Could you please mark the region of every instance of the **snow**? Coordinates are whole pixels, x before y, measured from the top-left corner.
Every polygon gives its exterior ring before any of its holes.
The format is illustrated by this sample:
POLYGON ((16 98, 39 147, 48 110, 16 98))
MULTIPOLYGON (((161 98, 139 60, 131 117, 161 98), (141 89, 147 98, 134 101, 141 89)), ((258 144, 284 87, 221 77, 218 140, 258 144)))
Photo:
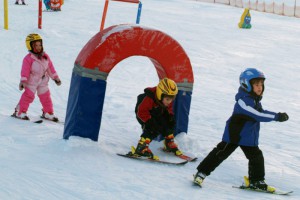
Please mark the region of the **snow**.
MULTIPOLYGON (((65 118, 70 81, 75 59, 82 48, 100 29, 104 1, 90 0, 85 1, 73 0, 65 0, 61 12, 43 12, 43 22, 42 29, 37 29, 38 1, 26 1, 29 6, 15 6, 13 1, 9 1, 9 30, 0 29, 1 78, 0 91, 0 199, 41 199, 45 200, 62 199, 83 200, 102 199, 248 199, 300 199, 300 153, 299 149, 300 93, 299 87, 300 73, 299 58, 300 40, 300 19, 259 12, 251 11, 252 21, 252 30, 237 29, 243 9, 224 5, 182 0, 142 0, 143 8, 140 22, 142 26, 160 30, 171 36, 181 44, 190 58, 193 68, 195 81, 192 99, 188 134, 179 134, 176 140, 183 151, 192 153, 198 157, 198 161, 181 166, 172 166, 126 159, 115 154, 130 151, 130 146, 136 146, 141 133, 140 127, 135 118, 134 109, 137 95, 141 93, 145 87, 157 85, 158 78, 154 67, 148 58, 137 56, 131 57, 118 64, 109 74, 100 133, 98 142, 78 137, 72 137, 67 141, 62 139, 64 125, 45 121, 41 124, 19 121, 10 117, 22 93, 18 88, 22 61, 27 52, 25 45, 25 37, 32 32, 40 33, 44 40, 44 49, 50 56, 63 82, 59 88, 51 81, 50 88, 54 104, 55 113, 63 122, 65 118), (256 67, 262 70, 267 77, 266 88, 262 102, 265 109, 277 112, 287 112, 290 117, 289 121, 282 123, 276 122, 262 123, 260 141, 260 147, 264 153, 267 183, 282 189, 295 191, 289 197, 250 192, 234 189, 231 185, 240 185, 247 174, 247 160, 239 148, 207 178, 202 189, 192 185, 192 177, 199 163, 221 139, 225 123, 232 111, 234 103, 234 96, 239 86, 238 79, 240 72, 248 67, 256 67)), ((127 23, 135 24, 137 4, 110 1, 106 19, 105 27, 127 23)), ((41 114, 41 106, 37 97, 28 110, 29 117, 36 118, 41 114)), ((163 143, 153 141, 150 148, 163 159, 180 161, 158 151, 163 143)), ((4 4, 0 4, 1 11, 4 4)))

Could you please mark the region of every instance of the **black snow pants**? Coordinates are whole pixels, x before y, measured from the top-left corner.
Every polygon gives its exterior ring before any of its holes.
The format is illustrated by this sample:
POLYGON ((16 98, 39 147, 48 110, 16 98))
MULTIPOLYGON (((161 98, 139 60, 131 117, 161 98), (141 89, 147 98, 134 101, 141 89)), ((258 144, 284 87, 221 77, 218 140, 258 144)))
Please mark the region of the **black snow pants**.
POLYGON ((227 143, 222 141, 212 150, 202 162, 198 165, 197 170, 207 175, 207 176, 226 159, 235 151, 237 147, 240 147, 249 161, 248 164, 248 170, 249 180, 251 181, 264 180, 265 173, 264 162, 264 158, 262 152, 259 148, 258 146, 254 147, 248 146, 240 146, 236 144, 227 143))

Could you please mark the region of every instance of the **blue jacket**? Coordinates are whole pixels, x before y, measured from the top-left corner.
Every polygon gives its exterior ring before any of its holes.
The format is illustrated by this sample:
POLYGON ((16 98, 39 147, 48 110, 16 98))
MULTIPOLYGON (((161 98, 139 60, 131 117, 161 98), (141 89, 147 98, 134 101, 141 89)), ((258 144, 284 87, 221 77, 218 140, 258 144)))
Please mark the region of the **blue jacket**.
POLYGON ((232 143, 244 146, 258 146, 259 133, 260 127, 260 122, 265 122, 276 121, 278 117, 278 114, 267 110, 263 110, 262 106, 260 102, 262 98, 247 92, 240 87, 239 90, 235 97, 236 102, 234 108, 232 115, 227 121, 223 136, 222 141, 229 143, 232 143))

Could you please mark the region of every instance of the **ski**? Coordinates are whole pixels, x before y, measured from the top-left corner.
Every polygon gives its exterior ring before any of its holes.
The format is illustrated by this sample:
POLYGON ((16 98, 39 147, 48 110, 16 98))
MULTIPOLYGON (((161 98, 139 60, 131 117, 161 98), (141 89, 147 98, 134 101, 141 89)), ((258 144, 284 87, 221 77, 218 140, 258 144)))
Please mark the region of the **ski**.
POLYGON ((37 120, 35 121, 31 121, 34 123, 38 123, 39 124, 43 122, 43 120, 37 120))
POLYGON ((58 12, 62 10, 53 10, 49 9, 49 10, 46 9, 41 12, 58 12))
POLYGON ((184 160, 187 160, 189 162, 193 162, 197 160, 197 157, 191 157, 184 154, 177 156, 178 157, 184 160))
POLYGON ((247 187, 243 185, 241 186, 233 186, 231 187, 236 188, 250 191, 259 192, 271 194, 278 195, 288 195, 292 193, 294 192, 292 191, 284 191, 277 189, 273 192, 268 191, 264 190, 257 189, 253 189, 249 187, 247 187))
POLYGON ((167 151, 162 147, 161 149, 160 147, 160 150, 166 153, 170 154, 179 158, 185 160, 189 162, 192 162, 197 160, 197 157, 186 155, 188 154, 176 155, 174 153, 167 151))
POLYGON ((33 121, 29 119, 30 120, 26 120, 16 117, 17 116, 13 114, 10 116, 16 119, 18 119, 24 121, 29 121, 30 122, 39 124, 43 122, 43 120, 39 119, 41 120, 35 120, 33 121))
POLYGON ((40 116, 41 119, 52 122, 64 125, 64 122, 59 121, 58 119, 56 120, 57 119, 54 120, 48 119, 42 116, 40 116))
POLYGON ((187 163, 188 163, 188 161, 178 162, 172 162, 161 160, 157 160, 145 157, 140 156, 135 154, 132 154, 132 152, 128 152, 130 153, 124 154, 117 153, 117 155, 128 158, 135 159, 143 161, 153 162, 165 164, 174 165, 183 165, 187 163))

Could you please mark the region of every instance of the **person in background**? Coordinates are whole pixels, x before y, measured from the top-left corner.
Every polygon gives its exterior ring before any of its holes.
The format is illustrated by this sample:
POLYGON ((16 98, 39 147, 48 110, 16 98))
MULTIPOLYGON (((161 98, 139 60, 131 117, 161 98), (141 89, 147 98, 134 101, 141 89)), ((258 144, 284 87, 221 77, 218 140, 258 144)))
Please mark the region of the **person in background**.
POLYGON ((45 6, 47 11, 51 10, 50 0, 43 0, 45 6))
POLYGON ((61 8, 62 4, 61 0, 50 0, 50 4, 51 10, 56 11, 61 11, 61 8))
POLYGON ((18 5, 19 5, 23 4, 21 5, 26 5, 25 0, 21 0, 21 4, 20 4, 19 4, 19 0, 16 0, 15 4, 18 5))

